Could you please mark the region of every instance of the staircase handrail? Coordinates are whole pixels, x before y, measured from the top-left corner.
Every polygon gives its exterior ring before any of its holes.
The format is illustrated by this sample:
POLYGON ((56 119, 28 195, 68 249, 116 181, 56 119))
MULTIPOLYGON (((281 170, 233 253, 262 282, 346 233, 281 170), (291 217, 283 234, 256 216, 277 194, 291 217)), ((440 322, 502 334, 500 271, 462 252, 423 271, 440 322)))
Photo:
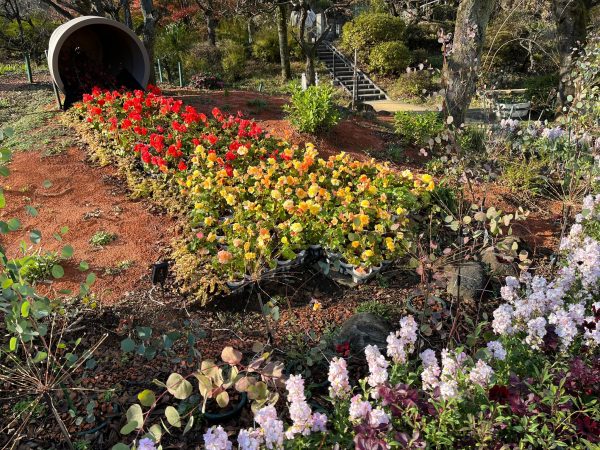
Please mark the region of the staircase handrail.
MULTIPOLYGON (((390 99, 386 92, 382 89, 363 71, 351 61, 340 51, 331 43, 327 41, 321 41, 327 47, 334 53, 334 58, 336 54, 353 69, 356 69, 357 74, 361 74, 365 78, 374 86, 382 92, 386 99, 390 99)), ((348 92, 353 93, 349 89, 345 88, 348 92)))

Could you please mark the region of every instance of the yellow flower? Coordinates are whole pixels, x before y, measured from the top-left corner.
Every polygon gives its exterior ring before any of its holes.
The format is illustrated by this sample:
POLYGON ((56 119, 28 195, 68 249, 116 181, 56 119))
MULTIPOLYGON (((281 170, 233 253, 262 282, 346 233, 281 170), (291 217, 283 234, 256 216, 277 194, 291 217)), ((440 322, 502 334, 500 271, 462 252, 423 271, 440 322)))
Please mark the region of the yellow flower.
POLYGON ((370 206, 370 202, 367 200, 362 200, 360 204, 362 208, 368 208, 370 206))
POLYGON ((405 179, 411 180, 413 179, 413 175, 411 171, 409 170, 405 170, 401 172, 402 177, 407 178, 405 179))
POLYGON ((393 251, 395 250, 395 245, 392 238, 388 237, 385 239, 385 243, 388 250, 393 251))
POLYGON ((232 194, 227 194, 225 197, 225 199, 228 205, 232 206, 236 204, 236 200, 234 195, 232 194))
POLYGON ((406 210, 403 208, 399 206, 396 210, 396 214, 398 215, 402 215, 405 214, 406 210))
POLYGON ((308 189, 308 194, 311 198, 316 196, 319 191, 319 186, 314 184, 308 189))
POLYGON ((279 200, 282 198, 281 194, 279 190, 272 190, 271 193, 271 195, 274 199, 279 200))
POLYGON ((244 146, 240 146, 237 150, 238 155, 242 156, 247 154, 248 152, 248 148, 244 146))
POLYGON ((246 252, 244 256, 246 261, 247 259, 248 261, 253 260, 256 258, 256 254, 253 252, 246 252))
POLYGON ((204 224, 207 226, 210 226, 214 224, 215 223, 215 219, 211 216, 206 216, 204 220, 204 224))
POLYGON ((320 205, 318 204, 311 204, 309 208, 310 212, 314 215, 317 215, 321 210, 322 209, 320 205))
POLYGON ((360 214, 359 217, 361 224, 361 225, 365 226, 368 225, 369 221, 369 217, 368 216, 364 214, 360 214))
POLYGON ((289 241, 287 237, 283 236, 281 239, 281 241, 282 243, 287 245, 289 242, 289 241))
POLYGON ((206 238, 206 240, 209 242, 214 242, 216 239, 216 234, 214 232, 210 232, 206 238))
POLYGON ((215 162, 217 159, 217 155, 215 154, 217 153, 211 152, 207 154, 207 160, 211 162, 215 162))
POLYGON ((370 250, 365 250, 362 254, 362 259, 365 260, 366 260, 374 255, 374 253, 373 251, 369 249, 370 250))
POLYGON ((303 226, 299 223, 295 222, 297 223, 293 223, 290 228, 292 232, 296 233, 300 233, 303 229, 303 226))
POLYGON ((294 203, 292 200, 288 199, 283 202, 283 208, 287 211, 293 208, 294 207, 294 203))
POLYGON ((314 300, 313 305, 313 311, 317 311, 321 309, 322 309, 322 305, 318 300, 314 300))
POLYGON ((245 242, 243 246, 245 252, 248 252, 250 248, 251 245, 250 242, 245 242))
POLYGON ((353 241, 351 244, 352 247, 354 248, 358 248, 360 246, 360 242, 358 241, 353 241))

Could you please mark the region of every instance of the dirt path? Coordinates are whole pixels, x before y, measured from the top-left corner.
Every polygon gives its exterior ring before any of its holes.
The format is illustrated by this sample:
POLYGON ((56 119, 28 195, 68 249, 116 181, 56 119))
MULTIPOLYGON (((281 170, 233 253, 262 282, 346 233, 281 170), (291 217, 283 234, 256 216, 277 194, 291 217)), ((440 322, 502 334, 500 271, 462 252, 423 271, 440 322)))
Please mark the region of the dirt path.
POLYGON ((172 219, 148 211, 149 205, 144 202, 133 202, 127 197, 122 184, 115 176, 114 169, 93 167, 86 163, 84 151, 80 148, 73 147, 56 156, 42 157, 43 149, 16 153, 10 166, 11 175, 4 182, 7 205, 0 213, 0 218, 5 221, 16 216, 22 225, 19 231, 2 236, 1 241, 9 256, 18 256, 20 252, 20 242, 25 241, 30 251, 50 250, 59 252, 64 245, 72 245, 75 256, 61 264, 65 267, 65 277, 48 285, 53 289, 71 289, 77 291, 79 284, 84 281, 89 271, 79 271, 80 261, 86 261, 99 278, 93 288, 98 300, 104 305, 118 303, 127 292, 149 285, 150 266, 164 255, 166 247, 172 236, 172 219), (90 244, 90 238, 99 231, 105 231, 115 235, 114 241, 103 247, 96 247, 90 244), (41 231, 42 239, 40 245, 34 245, 28 237, 32 229, 41 231), (52 236, 65 226, 69 228, 61 243, 52 236), (38 215, 33 217, 25 211, 28 205, 37 209, 38 215))

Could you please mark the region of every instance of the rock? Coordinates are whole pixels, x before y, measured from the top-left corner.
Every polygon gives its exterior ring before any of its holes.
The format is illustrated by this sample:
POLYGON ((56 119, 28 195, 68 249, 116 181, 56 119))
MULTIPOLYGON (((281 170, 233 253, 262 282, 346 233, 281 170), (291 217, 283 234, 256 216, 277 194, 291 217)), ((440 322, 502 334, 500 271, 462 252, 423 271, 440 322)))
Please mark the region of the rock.
POLYGON ((507 260, 502 257, 501 253, 492 247, 489 247, 481 251, 481 261, 488 266, 491 275, 502 280, 508 276, 518 276, 518 268, 515 263, 507 260))
POLYGON ((376 345, 382 350, 387 346, 386 341, 387 337, 393 329, 385 320, 371 313, 357 313, 348 319, 342 326, 335 341, 338 345, 347 342, 350 344, 350 349, 352 354, 357 355, 362 354, 366 345, 376 345))
POLYGON ((456 297, 460 294, 460 298, 469 304, 474 305, 478 301, 482 294, 485 286, 485 278, 484 267, 482 263, 477 261, 468 261, 462 263, 446 266, 444 272, 448 278, 448 284, 446 289, 449 294, 456 297), (458 284, 459 266, 460 268, 460 291, 459 293, 458 284))

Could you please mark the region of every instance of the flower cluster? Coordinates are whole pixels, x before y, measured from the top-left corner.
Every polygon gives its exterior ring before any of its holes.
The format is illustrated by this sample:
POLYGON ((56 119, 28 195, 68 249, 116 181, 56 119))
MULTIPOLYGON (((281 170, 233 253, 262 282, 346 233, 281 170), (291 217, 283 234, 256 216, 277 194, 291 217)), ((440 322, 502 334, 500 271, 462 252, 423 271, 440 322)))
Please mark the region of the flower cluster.
POLYGON ((212 269, 232 280, 257 277, 277 267, 278 261, 294 261, 310 246, 322 246, 363 272, 404 255, 408 247, 411 229, 408 215, 426 204, 435 185, 431 175, 415 175, 409 171, 398 173, 386 164, 373 161, 356 161, 344 152, 326 159, 319 158, 317 150, 310 144, 300 149, 272 137, 255 122, 238 115, 227 115, 215 107, 208 116, 179 100, 160 95, 157 91, 111 92, 95 89, 76 107, 93 129, 112 140, 116 147, 111 156, 139 168, 140 176, 159 177, 169 193, 177 192, 176 202, 188 211, 191 231, 187 239, 189 251, 211 260, 212 269))
MULTIPOLYGON (((562 265, 553 279, 549 280, 541 276, 532 276, 528 273, 522 274, 520 278, 507 277, 505 285, 501 289, 501 296, 505 303, 499 306, 494 312, 493 328, 496 333, 503 336, 522 334, 526 343, 535 349, 540 349, 550 337, 550 332, 558 337, 564 351, 574 343, 579 335, 587 346, 594 347, 600 345, 600 334, 596 312, 600 307, 600 303, 592 301, 600 290, 600 242, 587 232, 596 227, 600 216, 600 196, 587 196, 584 201, 582 213, 576 216, 576 222, 561 243, 561 249, 564 253, 562 265)), ((504 354, 503 350, 497 357, 498 349, 490 349, 499 360, 504 354)))

